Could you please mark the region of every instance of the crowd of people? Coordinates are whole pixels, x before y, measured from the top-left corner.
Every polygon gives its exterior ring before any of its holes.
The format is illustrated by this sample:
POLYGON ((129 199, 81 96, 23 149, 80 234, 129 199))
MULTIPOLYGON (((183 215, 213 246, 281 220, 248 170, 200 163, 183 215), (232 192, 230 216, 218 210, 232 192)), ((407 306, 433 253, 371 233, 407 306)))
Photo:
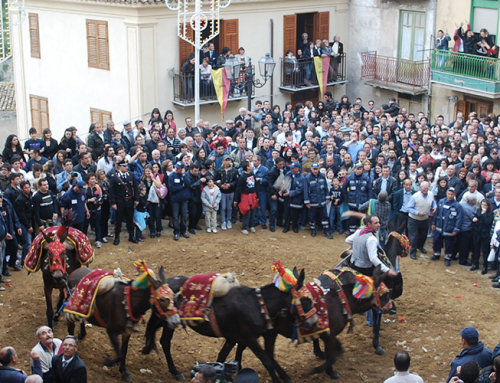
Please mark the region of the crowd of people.
POLYGON ((206 230, 210 234, 231 230, 240 221, 243 236, 256 232, 256 228, 286 233, 309 229, 311 237, 359 234, 359 215, 343 216, 346 211, 366 213, 377 218, 370 221, 370 232, 377 233, 383 248, 392 221, 397 229, 408 232, 411 247, 410 258, 416 259, 418 250, 425 255, 425 241, 432 236, 434 261, 440 259, 443 245, 445 266, 458 258, 459 264, 475 270, 482 266, 482 274, 493 268, 498 272, 491 276, 495 287, 500 287, 498 267, 500 187, 499 154, 500 120, 495 116, 457 113, 454 121, 447 121, 440 115, 430 118, 421 113, 409 113, 392 98, 387 104, 377 105, 372 99, 365 105, 360 97, 353 102, 345 95, 338 102, 326 91, 324 100, 279 106, 257 100, 251 110, 240 108, 238 115, 223 126, 203 120, 195 121, 188 117, 179 125, 170 109, 163 114, 155 107, 148 121, 124 122, 121 132, 111 120, 104 126, 93 123, 83 140, 75 127, 67 128, 60 140, 53 139, 50 128, 44 129, 40 138, 36 129, 30 129, 30 138, 22 145, 17 136, 9 135, 3 149, 0 179, 0 260, 1 282, 8 282, 11 271, 20 271, 34 235, 45 228, 56 225, 66 211, 71 211, 71 225, 85 233, 93 232, 97 249, 114 237, 113 245, 118 245, 124 222, 131 244, 146 241, 145 231, 152 238, 164 235, 163 221, 173 229, 173 239, 188 238, 200 232, 203 216, 206 230))

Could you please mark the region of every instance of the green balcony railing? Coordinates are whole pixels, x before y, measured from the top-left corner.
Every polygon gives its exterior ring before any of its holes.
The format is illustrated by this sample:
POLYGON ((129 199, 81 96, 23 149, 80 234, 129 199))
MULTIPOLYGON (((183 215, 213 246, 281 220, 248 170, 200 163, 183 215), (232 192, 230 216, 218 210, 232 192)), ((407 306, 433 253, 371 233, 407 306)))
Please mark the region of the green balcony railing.
POLYGON ((500 59, 486 57, 449 51, 435 49, 432 54, 431 67, 431 71, 436 71, 445 72, 456 75, 475 78, 483 80, 496 82, 500 80, 500 59))

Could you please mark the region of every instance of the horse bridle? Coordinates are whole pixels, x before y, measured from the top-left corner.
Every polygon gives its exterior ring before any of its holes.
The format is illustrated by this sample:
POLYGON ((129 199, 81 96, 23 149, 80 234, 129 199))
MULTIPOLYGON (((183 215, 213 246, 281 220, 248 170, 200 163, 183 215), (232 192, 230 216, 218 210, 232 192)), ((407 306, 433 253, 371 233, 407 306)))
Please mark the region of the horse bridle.
POLYGON ((298 290, 294 288, 291 289, 293 299, 292 300, 291 313, 293 313, 293 308, 296 307, 299 316, 298 321, 303 322, 318 312, 314 304, 313 296, 305 284, 301 289, 298 290), (309 311, 305 313, 301 300, 302 299, 310 299, 312 303, 312 307, 309 311))
POLYGON ((164 284, 160 288, 156 289, 152 286, 150 288, 151 293, 150 302, 151 306, 155 307, 161 317, 168 318, 173 315, 177 313, 177 309, 174 303, 174 293, 168 285, 164 284), (160 304, 160 299, 168 299, 169 303, 166 311, 163 310, 160 304))
POLYGON ((63 242, 62 244, 60 240, 57 236, 53 241, 48 244, 49 256, 49 270, 51 274, 57 271, 61 271, 63 275, 66 274, 66 257, 61 255, 65 252, 66 248, 63 242), (52 257, 49 255, 52 254, 52 257))
POLYGON ((406 235, 398 233, 394 231, 389 234, 389 237, 393 236, 394 237, 398 240, 402 248, 401 258, 402 257, 407 257, 411 249, 411 246, 408 238, 406 235))
POLYGON ((381 301, 380 297, 388 293, 390 293, 390 291, 385 284, 385 283, 381 282, 378 288, 373 290, 373 295, 371 301, 373 305, 373 301, 376 301, 375 302, 374 306, 378 309, 382 311, 384 311, 390 308, 392 304, 392 300, 389 300, 387 304, 383 306, 381 305, 381 301))

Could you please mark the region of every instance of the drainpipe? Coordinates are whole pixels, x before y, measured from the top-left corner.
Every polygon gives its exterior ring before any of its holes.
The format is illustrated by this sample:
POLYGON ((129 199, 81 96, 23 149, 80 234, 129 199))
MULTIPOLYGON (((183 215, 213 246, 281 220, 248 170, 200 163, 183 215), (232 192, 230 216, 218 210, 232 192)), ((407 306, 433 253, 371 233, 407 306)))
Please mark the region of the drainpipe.
MULTIPOLYGON (((433 1, 432 2, 433 9, 431 13, 433 16, 433 28, 432 33, 430 37, 430 49, 431 55, 429 63, 429 72, 430 70, 432 59, 432 50, 434 47, 434 33, 436 29, 437 9, 437 0, 433 1)), ((428 98, 428 116, 431 116, 432 94, 432 84, 431 79, 432 75, 430 72, 429 75, 428 98)))
MULTIPOLYGON (((274 58, 274 20, 270 18, 271 26, 271 34, 270 38, 271 43, 270 52, 270 56, 273 57, 274 61, 277 62, 276 58, 274 58)), ((274 90, 274 75, 272 79, 271 77, 270 85, 271 89, 270 98, 270 104, 271 108, 272 108, 274 104, 273 100, 274 90)))

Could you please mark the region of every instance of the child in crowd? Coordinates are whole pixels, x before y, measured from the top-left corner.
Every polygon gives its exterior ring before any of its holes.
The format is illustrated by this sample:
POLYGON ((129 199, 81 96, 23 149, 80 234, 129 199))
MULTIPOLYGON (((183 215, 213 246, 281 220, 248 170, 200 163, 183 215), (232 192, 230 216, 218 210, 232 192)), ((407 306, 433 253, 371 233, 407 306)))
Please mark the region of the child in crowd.
MULTIPOLYGON (((334 231, 335 227, 337 227, 339 234, 344 234, 344 229, 343 224, 340 213, 340 206, 342 202, 342 185, 338 177, 333 177, 332 184, 330 192, 332 196, 331 208, 330 215, 330 227, 332 232, 334 231)), ((329 172, 333 172, 331 169, 329 172)))
POLYGON ((140 242, 144 242, 145 238, 142 234, 142 232, 146 227, 146 221, 149 217, 149 213, 147 211, 147 206, 148 202, 147 200, 148 196, 146 194, 146 186, 142 184, 138 187, 139 193, 139 202, 137 206, 134 215, 134 222, 136 226, 136 239, 140 242))
POLYGON ((220 190, 214 183, 213 176, 206 176, 206 187, 204 187, 201 194, 201 198, 205 215, 205 220, 208 234, 209 232, 217 233, 217 213, 221 199, 222 195, 220 190))
POLYGON ((37 137, 37 133, 38 133, 36 129, 32 127, 32 128, 29 129, 30 140, 29 138, 24 144, 24 153, 28 155, 30 151, 34 149, 39 149, 40 151, 44 148, 44 143, 42 139, 38 138, 37 137))

